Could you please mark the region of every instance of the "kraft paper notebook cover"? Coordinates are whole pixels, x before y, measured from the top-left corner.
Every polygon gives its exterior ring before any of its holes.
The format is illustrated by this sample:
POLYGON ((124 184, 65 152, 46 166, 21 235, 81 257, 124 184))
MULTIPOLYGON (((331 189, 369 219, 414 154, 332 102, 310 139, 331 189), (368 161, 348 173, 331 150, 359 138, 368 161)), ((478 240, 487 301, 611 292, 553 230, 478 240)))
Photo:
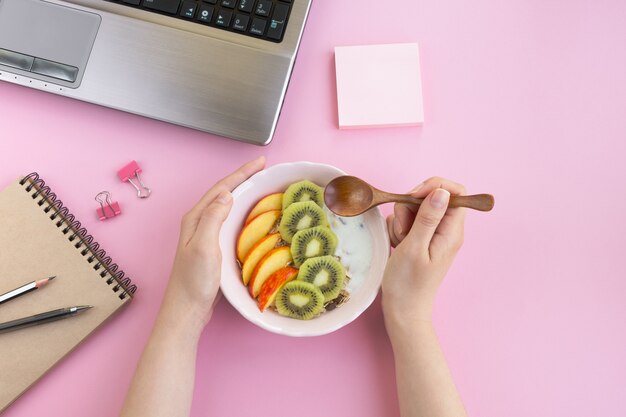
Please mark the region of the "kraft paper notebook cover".
POLYGON ((0 334, 0 411, 2 411, 115 312, 133 298, 136 287, 112 261, 37 174, 32 174, 13 183, 0 192, 0 293, 4 293, 29 282, 54 275, 58 277, 44 287, 0 305, 0 323, 59 308, 81 305, 94 305, 92 309, 74 317, 7 333, 0 334))

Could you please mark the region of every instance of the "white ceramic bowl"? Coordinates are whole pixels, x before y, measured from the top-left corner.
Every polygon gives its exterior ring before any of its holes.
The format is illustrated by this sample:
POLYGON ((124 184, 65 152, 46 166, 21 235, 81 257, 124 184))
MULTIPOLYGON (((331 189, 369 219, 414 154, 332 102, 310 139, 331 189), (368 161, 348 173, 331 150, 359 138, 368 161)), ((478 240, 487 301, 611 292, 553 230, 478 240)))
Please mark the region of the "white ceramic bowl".
MULTIPOLYGON (((367 232, 365 236, 370 239, 371 261, 369 268, 363 268, 361 279, 349 282, 350 298, 346 303, 313 319, 305 321, 284 317, 269 309, 262 313, 242 282, 240 268, 237 262, 235 250, 238 236, 248 213, 258 200, 269 194, 283 191, 292 183, 305 179, 310 180, 323 187, 334 178, 346 173, 330 165, 306 162, 296 162, 276 165, 256 174, 242 184, 233 191, 234 203, 230 214, 223 226, 220 236, 220 243, 223 255, 221 285, 222 292, 231 305, 251 322, 271 332, 292 336, 313 336, 326 334, 334 331, 353 321, 370 306, 377 294, 381 284, 383 273, 390 251, 385 219, 377 208, 358 217, 367 232)), ((339 240, 338 254, 347 243, 339 240)))

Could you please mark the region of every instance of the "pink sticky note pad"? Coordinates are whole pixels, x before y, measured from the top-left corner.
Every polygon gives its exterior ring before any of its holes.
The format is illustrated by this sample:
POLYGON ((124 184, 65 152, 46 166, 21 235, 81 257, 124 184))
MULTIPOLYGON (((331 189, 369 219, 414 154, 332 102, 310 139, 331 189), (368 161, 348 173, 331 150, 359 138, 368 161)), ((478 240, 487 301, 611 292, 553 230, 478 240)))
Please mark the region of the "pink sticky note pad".
POLYGON ((414 43, 335 47, 335 54, 339 123, 341 129, 365 127, 412 126, 423 124, 423 106, 418 44, 414 43))

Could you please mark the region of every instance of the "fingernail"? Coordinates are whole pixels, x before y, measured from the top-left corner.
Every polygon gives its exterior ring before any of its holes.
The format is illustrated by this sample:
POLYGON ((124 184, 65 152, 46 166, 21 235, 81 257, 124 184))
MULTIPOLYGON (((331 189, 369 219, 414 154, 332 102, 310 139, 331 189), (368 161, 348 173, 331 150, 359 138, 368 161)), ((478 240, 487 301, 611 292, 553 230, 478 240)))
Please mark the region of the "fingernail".
POLYGON ((394 231, 397 237, 401 237, 403 233, 402 226, 398 218, 394 218, 393 223, 393 225, 394 231))
POLYGON ((231 201, 232 197, 232 194, 228 191, 223 191, 217 196, 216 201, 217 202, 223 204, 227 204, 231 201))
POLYGON ((449 201, 450 193, 446 190, 441 188, 436 190, 431 196, 430 201, 431 206, 437 209, 442 209, 446 207, 449 201))
POLYGON ((411 190, 410 189, 409 193, 413 193, 417 191, 424 186, 424 183, 423 182, 421 183, 416 186, 411 190))

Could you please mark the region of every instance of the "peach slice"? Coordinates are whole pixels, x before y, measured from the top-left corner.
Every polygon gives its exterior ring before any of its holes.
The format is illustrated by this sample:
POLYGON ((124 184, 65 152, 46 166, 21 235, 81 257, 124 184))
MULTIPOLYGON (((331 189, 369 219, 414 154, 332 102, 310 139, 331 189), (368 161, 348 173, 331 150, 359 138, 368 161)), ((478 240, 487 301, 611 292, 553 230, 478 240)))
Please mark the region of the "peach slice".
POLYGON ((262 285, 274 272, 288 265, 292 261, 292 257, 290 247, 286 246, 281 246, 283 247, 276 248, 267 253, 258 263, 253 272, 248 286, 250 294, 255 298, 258 296, 262 285))
POLYGON ((273 233, 275 234, 270 234, 264 237, 254 245, 245 258, 242 267, 242 277, 244 285, 248 285, 253 271, 260 260, 272 249, 276 246, 280 239, 280 233, 273 233))
POLYGON ((237 257, 241 263, 242 262, 256 243, 263 237, 268 234, 280 216, 281 212, 280 210, 274 210, 262 213, 250 221, 242 230, 238 238, 236 249, 237 257))
POLYGON ((275 210, 282 210, 283 193, 274 193, 264 197, 260 200, 256 204, 251 211, 245 221, 245 224, 249 223, 253 218, 264 212, 275 210))
POLYGON ((280 288, 287 282, 296 278, 298 273, 298 269, 291 267, 284 267, 273 273, 263 284, 258 297, 259 307, 262 313, 273 302, 280 288))

